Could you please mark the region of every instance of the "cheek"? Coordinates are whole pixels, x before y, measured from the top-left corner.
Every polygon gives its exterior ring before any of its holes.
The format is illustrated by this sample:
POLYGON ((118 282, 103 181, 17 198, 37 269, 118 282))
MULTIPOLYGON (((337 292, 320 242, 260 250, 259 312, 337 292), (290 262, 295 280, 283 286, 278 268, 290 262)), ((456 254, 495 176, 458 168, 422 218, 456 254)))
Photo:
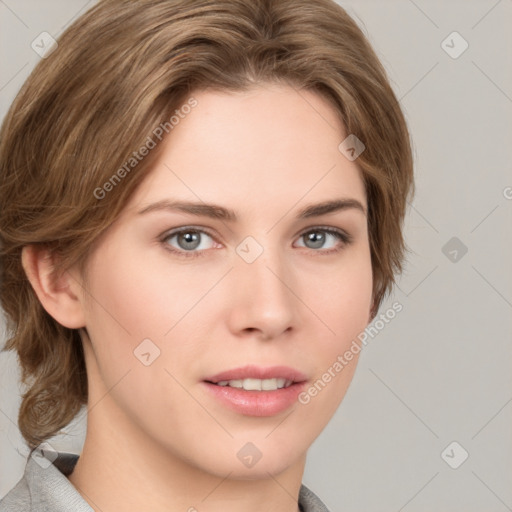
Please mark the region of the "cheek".
POLYGON ((198 311, 203 311, 201 319, 207 318, 211 312, 205 310, 204 298, 223 272, 219 270, 213 273, 186 270, 178 264, 172 264, 161 254, 152 259, 132 252, 128 253, 119 245, 117 250, 107 249, 101 252, 101 256, 91 260, 89 288, 92 296, 86 317, 87 328, 94 348, 95 356, 102 378, 107 386, 115 384, 127 371, 131 371, 129 380, 139 378, 139 388, 133 391, 133 396, 142 393, 144 385, 155 385, 154 376, 146 382, 150 375, 160 370, 167 386, 174 384, 164 372, 164 368, 189 368, 191 360, 200 347, 183 341, 194 337, 194 331, 201 328, 198 319, 198 311), (144 366, 138 358, 149 351, 152 362, 149 367, 144 366))
POLYGON ((357 338, 360 333, 364 331, 368 323, 372 299, 372 270, 369 250, 363 250, 353 254, 350 260, 341 265, 339 271, 331 271, 328 279, 325 275, 320 281, 323 285, 314 287, 311 308, 322 321, 324 328, 319 324, 323 334, 316 337, 314 381, 318 383, 311 393, 315 396, 323 395, 314 401, 326 414, 332 414, 347 390, 354 374, 360 352, 360 343, 357 338))
POLYGON ((185 271, 178 265, 169 263, 163 255, 151 260, 147 256, 132 254, 123 257, 121 249, 118 254, 112 253, 94 262, 94 266, 90 273, 95 277, 91 285, 92 293, 100 299, 92 302, 90 323, 99 324, 102 330, 108 329, 112 335, 116 331, 118 336, 131 339, 133 343, 149 337, 160 339, 193 308, 212 285, 211 280, 200 272, 185 271))
POLYGON ((101 252, 101 256, 91 260, 89 273, 91 277, 88 286, 90 298, 86 316, 87 329, 92 343, 95 364, 98 369, 97 382, 102 381, 106 389, 114 388, 112 394, 125 412, 131 414, 133 422, 138 422, 141 408, 152 418, 158 418, 162 412, 161 407, 167 411, 179 407, 182 390, 164 370, 174 366, 169 361, 186 368, 187 351, 174 346, 171 358, 169 343, 181 330, 187 319, 187 312, 211 286, 204 278, 184 272, 175 266, 171 275, 168 267, 159 263, 142 259, 132 252, 128 258, 120 245, 117 251, 107 250, 101 252))
POLYGON ((320 286, 315 286, 311 309, 322 319, 326 327, 324 340, 332 340, 329 344, 338 349, 349 342, 367 326, 372 300, 372 289, 373 285, 371 261, 369 251, 361 250, 351 256, 350 261, 341 263, 338 271, 334 268, 326 271, 319 279, 320 286))

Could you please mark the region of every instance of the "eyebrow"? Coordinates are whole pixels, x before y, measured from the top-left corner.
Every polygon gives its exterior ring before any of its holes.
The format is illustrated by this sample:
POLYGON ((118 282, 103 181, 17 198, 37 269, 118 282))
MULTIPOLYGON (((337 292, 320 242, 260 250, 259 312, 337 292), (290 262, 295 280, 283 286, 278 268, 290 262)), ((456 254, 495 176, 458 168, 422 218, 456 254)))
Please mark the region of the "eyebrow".
MULTIPOLYGON (((232 210, 219 205, 209 203, 199 202, 176 201, 165 199, 148 205, 137 213, 141 215, 151 212, 165 210, 177 211, 194 215, 207 217, 232 222, 237 222, 237 214, 232 210)), ((367 214, 366 209, 360 201, 352 198, 340 198, 309 205, 299 211, 297 215, 297 219, 305 219, 319 216, 346 210, 359 210, 365 215, 367 214)))

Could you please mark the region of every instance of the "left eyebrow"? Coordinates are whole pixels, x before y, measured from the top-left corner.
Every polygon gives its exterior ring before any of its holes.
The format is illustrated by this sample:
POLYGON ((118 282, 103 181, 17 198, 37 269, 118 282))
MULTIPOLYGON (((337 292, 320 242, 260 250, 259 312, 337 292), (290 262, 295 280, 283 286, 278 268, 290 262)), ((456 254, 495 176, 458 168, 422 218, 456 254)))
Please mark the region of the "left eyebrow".
POLYGON ((314 217, 345 210, 354 209, 361 211, 366 216, 366 209, 361 202, 355 199, 336 199, 307 206, 299 212, 298 217, 302 219, 314 217))
MULTIPOLYGON (((140 210, 137 214, 143 214, 154 211, 171 210, 175 210, 193 215, 202 216, 233 222, 237 221, 237 215, 233 210, 211 203, 203 203, 180 201, 174 201, 165 199, 149 205, 140 210)), ((339 211, 354 209, 362 212, 366 216, 366 209, 360 201, 350 198, 340 198, 309 205, 299 211, 297 215, 297 219, 303 219, 315 217, 339 211)))

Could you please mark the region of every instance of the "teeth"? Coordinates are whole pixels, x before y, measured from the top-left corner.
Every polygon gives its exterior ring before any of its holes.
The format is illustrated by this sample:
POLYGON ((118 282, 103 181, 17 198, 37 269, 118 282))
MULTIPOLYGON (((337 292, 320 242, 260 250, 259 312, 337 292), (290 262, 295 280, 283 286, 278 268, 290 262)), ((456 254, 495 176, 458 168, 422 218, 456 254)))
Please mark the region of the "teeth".
POLYGON ((245 390, 270 391, 288 387, 294 382, 283 378, 261 379, 248 378, 241 380, 219 381, 216 385, 223 386, 228 386, 245 390))
MULTIPOLYGON (((254 390, 261 391, 262 387, 263 381, 259 379, 247 378, 242 381, 242 385, 243 389, 248 390, 254 390)), ((267 382, 269 382, 273 379, 268 379, 267 382)), ((271 387, 270 389, 275 389, 275 387, 271 387)))
POLYGON ((292 381, 287 381, 286 379, 282 378, 277 378, 276 381, 277 388, 282 388, 286 386, 286 387, 290 386, 292 381))

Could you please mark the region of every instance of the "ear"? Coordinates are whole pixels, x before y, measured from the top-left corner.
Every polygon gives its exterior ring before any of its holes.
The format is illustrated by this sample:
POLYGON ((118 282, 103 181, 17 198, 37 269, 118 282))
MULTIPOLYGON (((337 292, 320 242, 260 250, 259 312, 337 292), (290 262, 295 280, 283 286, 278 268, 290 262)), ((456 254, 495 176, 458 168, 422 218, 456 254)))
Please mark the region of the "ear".
POLYGON ((44 248, 36 248, 33 244, 22 248, 22 265, 29 281, 43 307, 57 322, 66 327, 74 329, 85 327, 85 319, 82 302, 80 301, 82 286, 67 270, 58 275, 54 272, 55 263, 55 256, 53 252, 44 248))

